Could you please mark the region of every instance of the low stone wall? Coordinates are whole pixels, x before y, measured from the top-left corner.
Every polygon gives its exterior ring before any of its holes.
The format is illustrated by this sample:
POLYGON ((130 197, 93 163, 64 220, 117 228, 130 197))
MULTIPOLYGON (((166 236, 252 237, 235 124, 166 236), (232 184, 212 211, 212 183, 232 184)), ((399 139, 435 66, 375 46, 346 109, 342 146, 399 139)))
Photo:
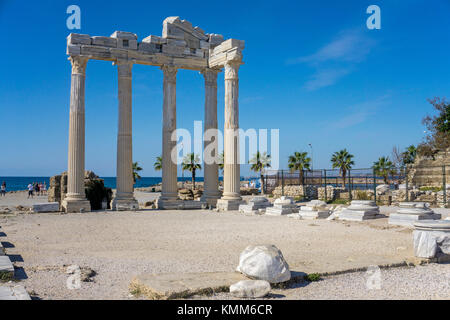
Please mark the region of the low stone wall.
MULTIPOLYGON (((286 185, 288 186, 284 186, 284 195, 290 197, 296 198, 301 197, 305 197, 306 195, 306 199, 317 199, 318 193, 318 188, 317 186, 307 185, 304 186, 300 185, 286 185)), ((282 195, 282 186, 278 186, 273 190, 272 194, 273 194, 275 198, 281 197, 282 195)))

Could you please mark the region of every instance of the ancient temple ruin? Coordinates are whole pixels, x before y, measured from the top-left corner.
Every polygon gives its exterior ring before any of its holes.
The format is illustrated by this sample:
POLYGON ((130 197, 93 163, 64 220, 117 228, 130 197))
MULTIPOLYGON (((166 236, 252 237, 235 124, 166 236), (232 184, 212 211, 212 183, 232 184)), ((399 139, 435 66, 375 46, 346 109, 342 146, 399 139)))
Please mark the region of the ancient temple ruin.
MULTIPOLYGON (((218 188, 218 162, 211 164, 204 163, 204 202, 215 205, 222 210, 237 209, 242 200, 240 193, 240 168, 238 159, 239 141, 234 132, 239 129, 238 88, 238 71, 241 64, 244 41, 235 39, 224 40, 223 36, 218 34, 208 34, 198 27, 193 27, 191 23, 178 17, 167 17, 163 23, 162 37, 150 35, 139 42, 136 34, 128 32, 116 31, 109 37, 80 34, 70 34, 67 39, 67 53, 72 64, 68 161, 68 181, 67 194, 62 204, 66 212, 90 211, 90 207, 84 192, 85 148, 85 87, 86 67, 88 60, 101 60, 112 61, 118 70, 119 127, 117 141, 117 190, 111 208, 124 210, 137 208, 138 204, 133 195, 132 158, 132 68, 134 64, 140 64, 160 67, 164 74, 163 87, 162 183, 162 192, 157 206, 163 209, 179 207, 177 184, 177 164, 171 160, 171 150, 176 147, 176 141, 172 141, 171 137, 176 128, 176 77, 178 69, 187 69, 201 72, 205 80, 205 131, 209 129, 217 129, 217 77, 220 70, 225 69, 225 110, 224 151, 226 155, 224 162, 224 191, 221 200, 218 188)), ((217 144, 217 139, 204 144, 205 148, 212 143, 217 144)))

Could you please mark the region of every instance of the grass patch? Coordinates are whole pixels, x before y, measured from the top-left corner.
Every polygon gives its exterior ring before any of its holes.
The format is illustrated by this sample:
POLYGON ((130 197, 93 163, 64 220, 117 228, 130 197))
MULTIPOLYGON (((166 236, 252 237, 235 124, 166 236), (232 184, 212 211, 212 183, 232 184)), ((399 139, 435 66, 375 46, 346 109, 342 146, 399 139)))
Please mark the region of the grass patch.
POLYGON ((330 201, 327 203, 332 204, 334 204, 343 205, 348 203, 348 200, 344 199, 335 199, 334 201, 330 201))
POLYGON ((319 273, 310 273, 312 274, 308 274, 305 276, 305 280, 311 282, 320 281, 321 279, 321 277, 319 273))
POLYGON ((371 198, 366 191, 358 190, 356 193, 356 200, 371 200, 371 198))
POLYGON ((13 273, 11 272, 0 272, 0 281, 9 281, 13 279, 13 273))
POLYGON ((420 191, 427 191, 438 192, 443 190, 443 188, 441 187, 434 187, 428 186, 424 186, 419 188, 420 191))

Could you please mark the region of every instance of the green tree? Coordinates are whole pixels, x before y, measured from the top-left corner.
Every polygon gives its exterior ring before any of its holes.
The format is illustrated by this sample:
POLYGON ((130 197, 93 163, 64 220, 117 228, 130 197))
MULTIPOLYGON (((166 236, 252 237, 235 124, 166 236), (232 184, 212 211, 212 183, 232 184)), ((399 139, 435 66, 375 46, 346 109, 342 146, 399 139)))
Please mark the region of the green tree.
POLYGON ((160 156, 156 157, 156 160, 154 164, 154 168, 157 172, 158 171, 162 170, 162 158, 163 157, 160 156))
POLYGON ((334 168, 339 168, 339 172, 342 176, 343 180, 343 186, 345 189, 345 180, 347 172, 349 171, 354 164, 354 161, 351 159, 355 157, 346 150, 347 149, 343 149, 333 154, 331 160, 333 169, 334 168))
POLYGON ((311 158, 308 157, 308 153, 306 152, 294 152, 294 154, 290 156, 289 157, 288 162, 288 166, 291 172, 299 171, 299 182, 300 184, 304 184, 304 170, 310 170, 311 158))
POLYGON ((410 145, 402 154, 402 161, 404 165, 410 164, 414 163, 417 153, 417 149, 414 145, 410 145))
POLYGON ((223 152, 219 154, 218 165, 218 169, 223 171, 224 169, 224 152, 223 152))
POLYGON ((432 116, 426 116, 421 122, 426 126, 428 134, 424 143, 421 143, 418 148, 418 153, 422 156, 430 156, 434 158, 434 156, 437 152, 442 151, 447 152, 450 147, 450 103, 444 97, 443 99, 436 97, 436 98, 427 100, 434 108, 439 114, 432 116))
POLYGON ((389 183, 388 182, 389 175, 394 175, 395 173, 395 167, 388 157, 382 157, 377 160, 379 161, 374 162, 373 167, 374 173, 379 176, 383 177, 385 185, 389 183))
POLYGON ((195 189, 195 184, 196 170, 202 168, 200 162, 199 156, 194 154, 195 153, 188 153, 184 158, 182 164, 182 170, 190 171, 192 176, 192 182, 194 191, 195 189))
POLYGON ((258 150, 257 152, 249 162, 250 165, 251 163, 251 170, 255 172, 259 172, 260 173, 261 185, 261 194, 265 193, 264 192, 265 187, 264 182, 264 177, 263 173, 265 168, 269 168, 271 160, 269 155, 265 152, 261 154, 258 150))
POLYGON ((138 162, 133 162, 132 171, 133 169, 133 183, 135 184, 137 180, 141 179, 141 175, 140 177, 139 172, 143 170, 143 168, 139 166, 138 162))

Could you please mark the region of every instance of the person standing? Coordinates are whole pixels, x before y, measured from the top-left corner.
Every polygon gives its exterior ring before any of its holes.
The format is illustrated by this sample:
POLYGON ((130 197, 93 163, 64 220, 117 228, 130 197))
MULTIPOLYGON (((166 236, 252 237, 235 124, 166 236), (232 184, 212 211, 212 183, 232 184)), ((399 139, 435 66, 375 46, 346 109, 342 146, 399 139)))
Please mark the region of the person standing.
POLYGON ((1 186, 0 189, 0 196, 5 196, 6 194, 6 183, 7 182, 3 181, 1 186))
POLYGON ((33 198, 33 192, 34 188, 33 184, 30 183, 27 187, 28 191, 28 198, 31 198, 29 197, 33 198))
POLYGON ((35 191, 37 196, 39 196, 39 184, 40 183, 36 182, 34 188, 35 191))

